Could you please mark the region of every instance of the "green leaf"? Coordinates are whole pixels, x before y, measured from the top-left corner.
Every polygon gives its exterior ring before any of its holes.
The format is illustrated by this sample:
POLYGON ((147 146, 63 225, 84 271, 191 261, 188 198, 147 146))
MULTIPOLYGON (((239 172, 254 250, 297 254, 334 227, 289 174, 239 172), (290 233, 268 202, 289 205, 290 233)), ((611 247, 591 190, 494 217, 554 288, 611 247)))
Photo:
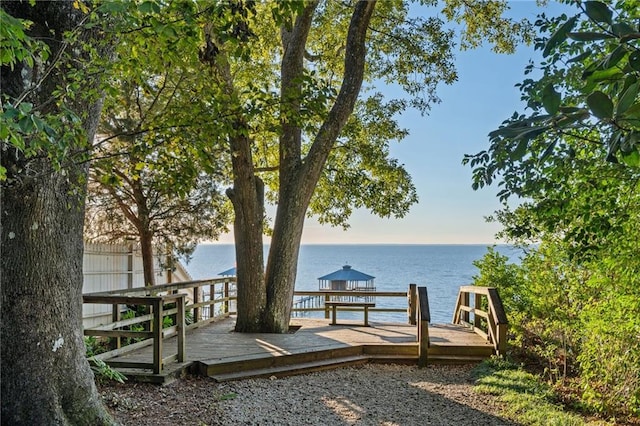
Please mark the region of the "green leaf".
POLYGON ((576 23, 578 16, 574 16, 565 22, 551 37, 548 41, 544 49, 543 54, 544 57, 548 56, 554 48, 566 40, 568 33, 572 30, 576 23))
POLYGON ((623 36, 636 33, 636 30, 629 24, 625 22, 617 22, 611 26, 612 30, 612 31, 615 35, 619 37, 623 37, 623 36))
POLYGON ((605 68, 609 68, 613 67, 619 63, 622 58, 627 54, 627 49, 625 45, 621 44, 606 58, 603 64, 605 68))
POLYGON ((586 13, 591 19, 597 22, 602 22, 612 24, 612 11, 608 8, 606 4, 598 1, 586 1, 584 4, 586 13))
POLYGON ((640 82, 636 82, 628 87, 622 94, 619 99, 618 103, 616 107, 616 115, 620 115, 627 111, 636 100, 640 86, 640 82))
POLYGON ((591 53, 590 51, 586 51, 581 54, 574 57, 568 60, 567 63, 579 62, 588 57, 592 54, 591 53))
POLYGON ((629 58, 629 64, 633 70, 640 72, 640 51, 636 50, 632 52, 629 58))
POLYGON ((618 68, 613 67, 602 70, 597 70, 587 74, 587 71, 583 75, 583 79, 586 79, 588 83, 596 83, 604 81, 610 81, 619 79, 623 77, 624 73, 618 68))
POLYGON ((143 14, 155 13, 159 13, 161 10, 160 6, 155 2, 153 1, 144 1, 138 8, 140 12, 145 13, 143 14))
POLYGON ((523 158, 526 153, 528 146, 528 139, 522 139, 518 144, 515 150, 511 153, 510 158, 515 161, 517 161, 523 158))
POLYGON ((587 97, 586 101, 589 108, 594 116, 601 119, 611 119, 613 115, 613 104, 610 98, 604 93, 600 91, 595 91, 587 97))
POLYGON ((568 37, 576 41, 580 42, 591 41, 595 41, 616 38, 609 34, 604 33, 592 32, 572 32, 568 33, 568 37))
POLYGON ((555 140, 549 144, 543 153, 539 160, 540 163, 543 163, 546 158, 550 156, 554 149, 556 145, 557 141, 555 140))
POLYGON ((640 102, 634 104, 627 109, 624 114, 625 118, 631 119, 634 120, 640 120, 640 102))
POLYGON ((625 164, 632 167, 640 167, 640 153, 637 149, 628 154, 622 156, 622 159, 625 164))
POLYGON ((561 100, 561 95, 555 89, 552 83, 548 83, 544 88, 542 94, 542 102, 545 109, 549 114, 554 115, 557 113, 560 106, 561 100))

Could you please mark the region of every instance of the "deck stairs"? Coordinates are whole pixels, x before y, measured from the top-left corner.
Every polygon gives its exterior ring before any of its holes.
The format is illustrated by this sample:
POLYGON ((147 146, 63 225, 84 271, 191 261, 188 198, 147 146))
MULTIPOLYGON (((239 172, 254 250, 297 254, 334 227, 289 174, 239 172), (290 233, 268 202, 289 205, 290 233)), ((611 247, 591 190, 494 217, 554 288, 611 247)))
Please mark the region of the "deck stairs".
MULTIPOLYGON (((273 356, 262 354, 258 354, 253 357, 241 356, 236 359, 230 358, 197 361, 191 370, 203 376, 208 376, 219 382, 238 380, 251 378, 282 377, 368 363, 390 363, 416 365, 418 360, 418 348, 416 343, 406 343, 393 345, 373 345, 369 344, 337 348, 321 349, 313 349, 303 352, 273 356)), ((434 344, 429 348, 429 362, 440 364, 460 364, 478 362, 492 355, 491 347, 445 346, 434 344)))

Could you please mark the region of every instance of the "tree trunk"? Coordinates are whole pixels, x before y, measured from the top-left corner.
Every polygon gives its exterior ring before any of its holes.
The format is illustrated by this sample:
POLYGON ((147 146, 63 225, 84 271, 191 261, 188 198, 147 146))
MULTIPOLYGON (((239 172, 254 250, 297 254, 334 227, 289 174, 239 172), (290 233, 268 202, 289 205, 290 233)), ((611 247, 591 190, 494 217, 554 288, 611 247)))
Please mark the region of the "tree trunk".
MULTIPOLYGON (((36 179, 21 187, 2 188, 2 267, 1 271, 2 299, 2 379, 2 424, 21 425, 70 424, 78 425, 111 424, 94 385, 93 375, 86 360, 82 329, 83 192, 78 192, 79 180, 84 174, 84 168, 72 176, 64 176, 49 169, 46 178, 36 179)), ((43 164, 42 171, 48 170, 43 164)))
POLYGON ((298 257, 306 210, 309 202, 304 199, 304 195, 299 193, 291 193, 286 197, 282 198, 278 206, 270 247, 266 274, 267 296, 267 306, 264 317, 263 331, 278 333, 284 333, 288 332, 296 278, 298 257))
POLYGON ((155 284, 154 257, 153 259, 153 233, 148 230, 142 230, 140 233, 140 240, 141 250, 143 265, 143 270, 145 286, 154 286, 155 284))
POLYGON ((232 202, 235 214, 234 225, 235 245, 237 264, 237 313, 236 332, 258 332, 262 330, 263 315, 266 303, 266 290, 264 275, 263 245, 262 241, 264 210, 264 184, 254 173, 251 151, 251 140, 243 135, 231 139, 232 165, 234 173, 234 186, 227 193, 232 202))
MULTIPOLYGON (((1 393, 2 425, 101 425, 114 423, 103 406, 93 380, 93 375, 85 356, 82 328, 83 240, 84 197, 87 167, 74 165, 56 171, 46 154, 34 159, 25 159, 21 152, 10 148, 2 153, 2 163, 7 169, 7 181, 2 183, 0 281, 2 297, 1 314, 1 393)), ((41 2, 32 7, 26 2, 3 2, 2 7, 13 16, 32 20, 34 24, 30 32, 48 41, 52 51, 51 58, 56 58, 63 32, 71 29, 84 15, 68 2, 41 2)), ((3 67, 1 78, 2 94, 15 98, 27 85, 27 78, 36 81, 39 69, 30 70, 19 63, 13 71, 3 67)), ((57 85, 65 86, 62 67, 55 70, 27 99, 34 104, 34 109, 45 106, 43 113, 54 113, 51 92, 57 85)), ((78 101, 74 108, 83 118, 84 129, 89 138, 93 138, 102 102, 94 100, 85 102, 78 101)), ((69 147, 71 151, 86 148, 88 141, 75 140, 69 147)), ((75 46, 71 54, 82 54, 82 48, 75 46)), ((96 86, 87 78, 85 89, 96 86)), ((82 69, 81 57, 74 65, 82 69)))
MULTIPOLYGON (((365 41, 368 27, 376 1, 360 1, 355 5, 347 37, 345 55, 345 73, 339 94, 326 119, 315 138, 305 161, 300 158, 301 129, 285 122, 280 140, 280 187, 277 213, 271 243, 266 274, 267 302, 262 331, 281 333, 287 332, 295 287, 299 249, 306 211, 329 154, 338 136, 352 112, 362 84, 366 53, 365 41)), ((315 6, 312 2, 297 19, 291 33, 285 35, 285 44, 281 70, 282 78, 281 101, 287 104, 286 109, 295 112, 301 107, 295 96, 300 94, 300 84, 304 70, 303 63, 306 40, 315 6)))

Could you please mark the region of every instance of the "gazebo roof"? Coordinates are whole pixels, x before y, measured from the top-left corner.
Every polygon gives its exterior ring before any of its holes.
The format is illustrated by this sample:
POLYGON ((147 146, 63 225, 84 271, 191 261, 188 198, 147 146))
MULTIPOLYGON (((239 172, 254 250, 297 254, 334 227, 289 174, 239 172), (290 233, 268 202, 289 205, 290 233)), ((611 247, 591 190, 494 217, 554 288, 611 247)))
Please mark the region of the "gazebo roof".
POLYGON ((374 279, 375 277, 356 270, 352 269, 350 265, 344 265, 342 269, 329 274, 318 278, 318 280, 339 281, 368 281, 374 279))
POLYGON ((219 273, 218 275, 221 276, 235 276, 236 274, 236 267, 233 267, 229 269, 219 273))

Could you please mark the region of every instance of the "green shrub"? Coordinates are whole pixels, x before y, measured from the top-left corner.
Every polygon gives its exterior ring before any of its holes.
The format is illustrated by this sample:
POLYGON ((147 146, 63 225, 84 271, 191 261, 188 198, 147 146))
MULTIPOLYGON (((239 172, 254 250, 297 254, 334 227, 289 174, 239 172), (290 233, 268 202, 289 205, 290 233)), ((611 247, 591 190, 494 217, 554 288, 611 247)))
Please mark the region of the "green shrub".
POLYGON ((125 375, 117 371, 108 365, 102 360, 91 357, 90 360, 91 368, 94 373, 96 380, 100 381, 109 380, 116 381, 120 383, 124 383, 127 379, 125 375))

